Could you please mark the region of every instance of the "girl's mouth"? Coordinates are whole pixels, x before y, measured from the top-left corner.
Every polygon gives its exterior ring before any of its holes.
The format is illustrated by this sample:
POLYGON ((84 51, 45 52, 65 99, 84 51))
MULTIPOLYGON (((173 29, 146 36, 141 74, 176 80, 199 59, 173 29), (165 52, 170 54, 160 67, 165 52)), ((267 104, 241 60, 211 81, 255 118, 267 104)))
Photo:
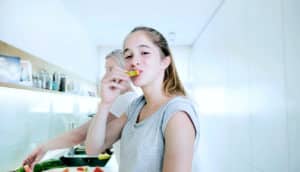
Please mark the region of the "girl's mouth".
POLYGON ((126 74, 130 77, 135 77, 139 75, 141 75, 139 74, 143 71, 139 70, 129 70, 131 71, 126 71, 126 74))

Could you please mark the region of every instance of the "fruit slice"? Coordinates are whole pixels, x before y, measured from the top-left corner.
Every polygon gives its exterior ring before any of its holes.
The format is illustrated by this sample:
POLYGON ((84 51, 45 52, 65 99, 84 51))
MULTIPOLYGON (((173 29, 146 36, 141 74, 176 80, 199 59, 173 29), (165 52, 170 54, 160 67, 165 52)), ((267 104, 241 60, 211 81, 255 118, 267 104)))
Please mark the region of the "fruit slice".
POLYGON ((139 74, 139 70, 130 70, 132 71, 127 71, 126 74, 131 77, 138 76, 139 74))
POLYGON ((110 155, 106 153, 104 154, 99 154, 98 159, 101 160, 109 159, 110 155))

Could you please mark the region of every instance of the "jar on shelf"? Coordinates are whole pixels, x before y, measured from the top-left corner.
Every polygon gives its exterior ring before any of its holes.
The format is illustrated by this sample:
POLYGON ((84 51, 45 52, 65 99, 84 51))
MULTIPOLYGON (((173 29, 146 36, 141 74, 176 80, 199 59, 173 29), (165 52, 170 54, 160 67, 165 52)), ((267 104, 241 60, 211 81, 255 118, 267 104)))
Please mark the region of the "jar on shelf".
POLYGON ((66 81, 67 83, 66 79, 66 75, 65 74, 61 74, 60 78, 59 91, 64 92, 66 91, 66 81))
POLYGON ((39 81, 39 77, 38 74, 33 74, 32 77, 33 87, 37 88, 41 88, 42 84, 40 79, 39 81))
POLYGON ((52 78, 48 73, 46 76, 46 89, 51 90, 52 90, 52 78))
POLYGON ((60 74, 58 72, 54 72, 52 76, 52 90, 58 91, 59 90, 60 82, 60 74))
POLYGON ((42 88, 45 89, 46 87, 46 82, 47 72, 43 69, 39 71, 38 76, 39 79, 41 83, 41 87, 38 88, 42 88))

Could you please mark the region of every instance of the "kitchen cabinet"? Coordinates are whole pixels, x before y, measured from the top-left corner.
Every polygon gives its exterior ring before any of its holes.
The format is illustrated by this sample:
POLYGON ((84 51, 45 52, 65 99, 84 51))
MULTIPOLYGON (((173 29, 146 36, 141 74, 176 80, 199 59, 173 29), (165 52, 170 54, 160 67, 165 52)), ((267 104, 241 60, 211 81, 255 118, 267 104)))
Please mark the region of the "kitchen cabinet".
POLYGON ((49 75, 52 81, 52 74, 57 73, 63 74, 68 82, 68 84, 71 83, 68 87, 71 85, 71 89, 66 89, 64 92, 54 91, 50 89, 43 89, 32 86, 28 86, 22 85, 18 83, 13 83, 1 82, 0 80, 0 87, 5 87, 18 89, 22 89, 34 91, 51 93, 60 94, 73 94, 83 96, 93 96, 93 97, 97 96, 97 88, 96 83, 87 80, 59 66, 50 63, 44 60, 43 59, 30 54, 7 43, 0 40, 0 55, 11 56, 19 57, 22 60, 28 61, 31 63, 32 69, 32 74, 37 74, 42 71, 46 71, 49 75))

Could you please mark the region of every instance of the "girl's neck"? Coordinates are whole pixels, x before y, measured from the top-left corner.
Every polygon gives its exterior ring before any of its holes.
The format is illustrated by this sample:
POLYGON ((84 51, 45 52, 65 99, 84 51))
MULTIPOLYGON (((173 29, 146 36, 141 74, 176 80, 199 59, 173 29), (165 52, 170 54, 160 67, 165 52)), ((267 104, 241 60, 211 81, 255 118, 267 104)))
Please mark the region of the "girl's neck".
POLYGON ((160 89, 156 89, 158 90, 146 91, 144 89, 144 96, 146 100, 146 103, 148 107, 154 107, 159 106, 163 104, 168 101, 171 97, 172 96, 168 96, 160 89))
POLYGON ((148 107, 153 107, 161 105, 165 102, 171 97, 169 96, 168 96, 164 93, 163 88, 163 77, 158 77, 160 78, 157 78, 147 85, 143 87, 142 88, 146 102, 148 107))

